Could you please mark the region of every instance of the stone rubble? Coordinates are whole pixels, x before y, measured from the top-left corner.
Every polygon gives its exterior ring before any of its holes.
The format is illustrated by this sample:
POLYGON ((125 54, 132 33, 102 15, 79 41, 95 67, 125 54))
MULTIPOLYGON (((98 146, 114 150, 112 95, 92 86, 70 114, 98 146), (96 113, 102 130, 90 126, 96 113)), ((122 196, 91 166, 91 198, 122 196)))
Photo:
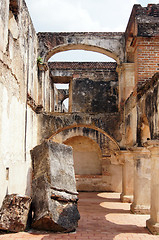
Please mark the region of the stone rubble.
POLYGON ((31 198, 27 196, 20 196, 16 194, 9 194, 11 195, 6 195, 3 202, 2 207, 0 211, 0 229, 5 231, 16 232, 24 231, 26 229, 28 217, 29 212, 31 203, 31 198))

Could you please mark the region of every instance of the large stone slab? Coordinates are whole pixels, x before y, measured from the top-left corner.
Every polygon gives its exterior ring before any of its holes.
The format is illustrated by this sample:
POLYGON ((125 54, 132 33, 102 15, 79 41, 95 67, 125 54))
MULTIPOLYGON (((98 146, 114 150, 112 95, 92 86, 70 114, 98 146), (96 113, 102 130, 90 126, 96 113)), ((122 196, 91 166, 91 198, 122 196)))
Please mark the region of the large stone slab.
POLYGON ((44 175, 44 173, 47 178, 49 183, 55 188, 77 193, 76 187, 76 183, 74 169, 72 150, 72 148, 63 144, 56 143, 52 141, 47 141, 47 140, 42 143, 42 144, 35 147, 31 152, 33 167, 33 177, 34 179, 44 175))
POLYGON ((16 194, 12 194, 10 195, 6 195, 6 196, 3 202, 2 207, 0 211, 0 229, 12 232, 17 232, 24 231, 26 228, 28 218, 29 210, 30 210, 31 198, 26 196, 20 196, 16 194))
POLYGON ((50 141, 44 141, 42 144, 34 148, 31 152, 33 163, 33 174, 32 193, 33 191, 32 199, 32 203, 34 215, 32 225, 32 227, 41 230, 47 230, 57 232, 68 232, 75 231, 80 217, 77 206, 78 197, 77 196, 75 176, 74 172, 73 161, 72 148, 68 146, 50 141))
POLYGON ((33 191, 33 210, 35 214, 33 220, 32 227, 41 230, 47 230, 57 232, 68 232, 73 231, 77 228, 79 217, 80 219, 79 213, 77 207, 77 199, 78 201, 77 195, 76 195, 62 191, 58 191, 53 189, 52 187, 48 182, 46 177, 42 176, 37 179, 33 180, 33 185, 32 183, 33 191))

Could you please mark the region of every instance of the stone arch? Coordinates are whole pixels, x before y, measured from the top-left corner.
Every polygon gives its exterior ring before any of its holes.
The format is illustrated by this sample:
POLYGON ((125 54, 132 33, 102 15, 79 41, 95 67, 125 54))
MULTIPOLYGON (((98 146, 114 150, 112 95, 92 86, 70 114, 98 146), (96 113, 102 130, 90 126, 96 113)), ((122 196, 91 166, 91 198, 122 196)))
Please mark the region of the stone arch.
POLYGON ((54 141, 57 142, 62 143, 66 141, 68 139, 72 137, 79 136, 84 136, 88 137, 99 144, 100 147, 103 155, 107 153, 105 152, 108 151, 108 147, 111 151, 119 151, 120 149, 120 148, 117 142, 109 135, 103 130, 93 125, 81 124, 76 124, 78 125, 73 125, 65 127, 61 129, 60 129, 52 135, 49 139, 54 141))
POLYGON ((55 54, 61 52, 72 50, 82 50, 95 52, 103 54, 111 58, 113 58, 119 65, 119 58, 115 53, 103 48, 95 46, 93 46, 85 44, 67 44, 69 45, 64 45, 58 46, 50 50, 45 57, 45 61, 48 61, 50 58, 51 57, 55 54))
POLYGON ((38 33, 39 49, 39 55, 47 62, 51 56, 52 56, 56 53, 69 50, 77 49, 92 51, 105 54, 106 55, 112 58, 116 61, 118 65, 123 62, 124 62, 125 57, 124 50, 124 37, 123 33, 103 32, 91 32, 93 33, 85 32, 67 32, 63 33, 38 33))
MULTIPOLYGON (((60 129, 52 135, 49 139, 56 142, 74 146, 78 144, 80 141, 84 140, 82 148, 80 153, 74 153, 78 155, 77 158, 82 156, 82 151, 85 152, 90 148, 90 152, 86 154, 88 154, 88 164, 85 166, 90 166, 91 162, 90 158, 93 157, 94 164, 95 165, 85 171, 77 173, 76 177, 77 187, 78 191, 121 191, 122 179, 121 167, 118 161, 117 155, 118 155, 120 149, 116 141, 103 130, 93 125, 77 124, 78 125, 73 125, 60 129), (97 171, 95 171, 95 167, 98 167, 97 171), (75 143, 73 143, 73 140, 78 141, 75 143), (83 146, 88 144, 88 148, 85 146, 83 146), (91 148, 93 144, 94 148, 91 148)), ((85 156, 85 161, 87 161, 87 156, 85 156)))

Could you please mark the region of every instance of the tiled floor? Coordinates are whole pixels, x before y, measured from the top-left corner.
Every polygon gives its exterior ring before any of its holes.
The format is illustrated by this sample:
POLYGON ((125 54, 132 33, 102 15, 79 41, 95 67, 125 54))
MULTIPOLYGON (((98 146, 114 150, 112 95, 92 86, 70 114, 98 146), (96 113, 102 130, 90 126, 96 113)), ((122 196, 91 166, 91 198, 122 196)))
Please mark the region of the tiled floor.
POLYGON ((79 208, 81 218, 79 222, 79 226, 76 233, 64 234, 60 234, 33 232, 30 231, 29 233, 25 232, 13 234, 0 235, 0 239, 15 240, 25 239, 26 240, 71 240, 75 239, 82 240, 113 240, 111 239, 118 240, 144 240, 159 239, 159 236, 154 236, 149 233, 145 226, 146 220, 150 217, 147 215, 137 215, 131 214, 129 210, 130 204, 120 202, 118 193, 80 193, 79 208))

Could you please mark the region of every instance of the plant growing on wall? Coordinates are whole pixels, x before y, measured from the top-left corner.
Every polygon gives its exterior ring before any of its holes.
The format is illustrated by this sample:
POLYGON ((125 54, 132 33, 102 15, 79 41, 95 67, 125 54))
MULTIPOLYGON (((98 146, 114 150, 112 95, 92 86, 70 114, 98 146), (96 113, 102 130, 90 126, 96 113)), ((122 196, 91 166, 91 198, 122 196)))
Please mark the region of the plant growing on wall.
POLYGON ((43 64, 44 63, 43 59, 39 56, 37 59, 37 64, 43 64))

